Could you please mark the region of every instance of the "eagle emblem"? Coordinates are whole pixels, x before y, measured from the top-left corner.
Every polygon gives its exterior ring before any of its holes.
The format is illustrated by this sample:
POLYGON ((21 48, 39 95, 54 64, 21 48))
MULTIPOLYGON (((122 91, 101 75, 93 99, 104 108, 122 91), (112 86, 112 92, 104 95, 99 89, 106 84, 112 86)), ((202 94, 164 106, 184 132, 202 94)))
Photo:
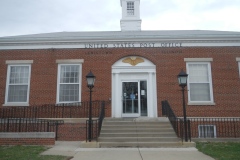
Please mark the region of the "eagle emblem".
POLYGON ((130 65, 135 66, 140 63, 144 62, 144 59, 137 57, 127 57, 129 58, 124 58, 126 59, 122 60, 122 62, 132 64, 130 65))

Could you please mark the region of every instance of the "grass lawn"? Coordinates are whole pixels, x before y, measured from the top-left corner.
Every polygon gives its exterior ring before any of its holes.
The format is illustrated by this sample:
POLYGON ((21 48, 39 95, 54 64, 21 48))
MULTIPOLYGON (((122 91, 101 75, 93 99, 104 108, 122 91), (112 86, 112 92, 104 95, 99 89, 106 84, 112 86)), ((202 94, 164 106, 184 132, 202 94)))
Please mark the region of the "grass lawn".
POLYGON ((205 154, 210 156, 216 159, 217 160, 240 160, 240 143, 229 142, 225 143, 219 142, 197 142, 197 149, 205 154))
POLYGON ((51 156, 41 155, 39 154, 47 149, 47 147, 41 146, 0 146, 0 160, 69 160, 70 158, 71 157, 57 156, 51 156))

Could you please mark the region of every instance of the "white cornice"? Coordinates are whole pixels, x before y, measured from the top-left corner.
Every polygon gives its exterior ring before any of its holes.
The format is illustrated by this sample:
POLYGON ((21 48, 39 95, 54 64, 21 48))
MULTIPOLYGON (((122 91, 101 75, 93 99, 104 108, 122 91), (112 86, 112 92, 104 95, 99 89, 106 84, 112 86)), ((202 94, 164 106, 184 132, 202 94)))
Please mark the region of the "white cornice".
MULTIPOLYGON (((126 48, 139 48, 139 43, 152 43, 159 44, 158 47, 154 47, 157 48, 162 48, 160 44, 163 43, 181 43, 181 47, 220 47, 224 46, 229 47, 236 46, 240 46, 240 41, 203 41, 205 42, 199 41, 191 41, 193 42, 185 41, 137 41, 120 41, 112 42, 114 41, 109 42, 103 41, 93 41, 89 42, 84 42, 80 43, 75 42, 71 43, 72 42, 63 43, 65 42, 58 43, 54 42, 36 43, 15 43, 1 44, 0 42, 0 50, 6 50, 25 49, 47 49, 54 48, 58 49, 65 48, 82 48, 89 49, 85 47, 88 44, 92 44, 103 45, 107 44, 109 46, 113 46, 116 44, 134 43, 137 45, 134 47, 125 47, 126 48)), ((115 47, 105 47, 108 48, 117 48, 115 47)), ((119 47, 119 48, 123 48, 123 47, 119 47)))
MULTIPOLYGON (((0 50, 23 49, 38 49, 61 48, 86 48, 85 45, 88 44, 108 44, 108 48, 115 48, 113 44, 126 43, 136 43, 135 47, 139 47, 138 43, 176 43, 182 43, 181 47, 215 47, 224 46, 240 46, 240 34, 237 32, 235 32, 206 31, 146 31, 136 32, 87 32, 65 33, 53 33, 47 34, 31 35, 11 37, 4 37, 0 38, 0 50)), ((161 47, 161 45, 156 45, 156 47, 161 47)), ((131 46, 126 48, 132 48, 131 46)))

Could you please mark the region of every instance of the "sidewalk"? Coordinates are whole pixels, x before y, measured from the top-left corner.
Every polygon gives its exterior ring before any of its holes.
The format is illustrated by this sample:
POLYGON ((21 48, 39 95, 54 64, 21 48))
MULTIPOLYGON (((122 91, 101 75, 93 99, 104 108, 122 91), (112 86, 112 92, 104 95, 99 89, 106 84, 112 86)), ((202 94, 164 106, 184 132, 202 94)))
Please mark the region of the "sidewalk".
POLYGON ((81 142, 77 141, 78 142, 57 141, 55 145, 53 147, 42 153, 42 155, 60 155, 73 157, 75 157, 70 160, 97 160, 95 159, 102 160, 214 160, 214 159, 200 152, 195 148, 138 148, 85 148, 81 148, 82 146, 81 142))

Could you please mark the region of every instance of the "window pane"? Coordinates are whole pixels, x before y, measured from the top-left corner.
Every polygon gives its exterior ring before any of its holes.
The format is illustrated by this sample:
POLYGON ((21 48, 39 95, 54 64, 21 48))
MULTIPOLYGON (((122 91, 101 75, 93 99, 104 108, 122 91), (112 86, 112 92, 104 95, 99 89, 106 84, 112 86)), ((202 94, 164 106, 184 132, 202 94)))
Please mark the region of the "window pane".
POLYGON ((190 83, 189 86, 190 84, 189 88, 190 86, 190 101, 208 101, 212 100, 210 98, 210 87, 208 83, 207 84, 203 83, 190 83))
POLYGON ((29 66, 11 66, 10 70, 10 74, 9 83, 12 84, 26 84, 28 83, 29 75, 29 66))
POLYGON ((60 83, 79 83, 79 66, 77 65, 64 65, 66 66, 61 66, 60 77, 60 83))
POLYGON ((189 82, 209 82, 208 71, 208 64, 189 64, 189 82))
POLYGON ((8 98, 8 102, 27 102, 27 95, 28 85, 9 85, 8 98))
POLYGON ((73 101, 79 101, 79 85, 77 84, 60 84, 60 88, 59 99, 60 102, 73 101))

